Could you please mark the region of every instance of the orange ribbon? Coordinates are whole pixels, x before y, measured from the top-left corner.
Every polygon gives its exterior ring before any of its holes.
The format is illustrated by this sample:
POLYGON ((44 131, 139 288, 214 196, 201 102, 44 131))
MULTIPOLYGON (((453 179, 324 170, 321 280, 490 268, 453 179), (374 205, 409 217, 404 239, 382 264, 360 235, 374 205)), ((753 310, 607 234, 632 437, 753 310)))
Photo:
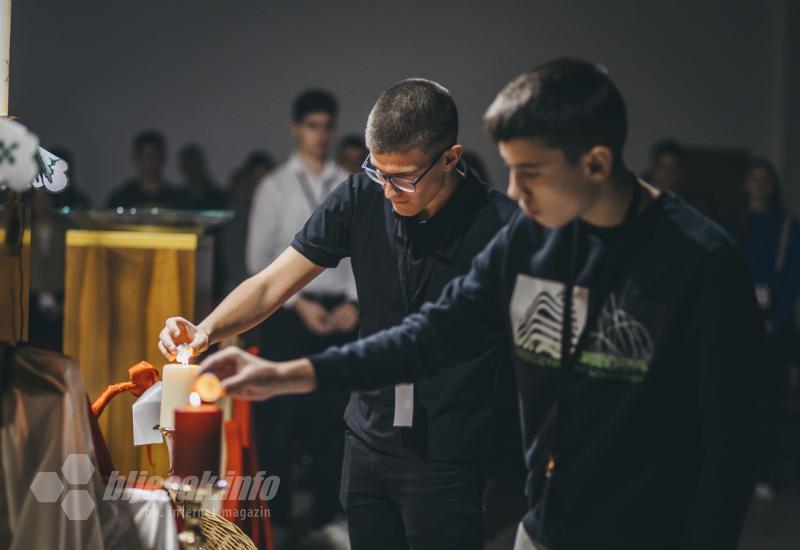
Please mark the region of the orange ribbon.
POLYGON ((92 411, 95 416, 99 417, 112 398, 127 391, 137 397, 142 395, 145 391, 159 380, 159 375, 157 370, 152 365, 145 361, 141 361, 128 369, 130 381, 109 385, 95 401, 92 405, 92 411))

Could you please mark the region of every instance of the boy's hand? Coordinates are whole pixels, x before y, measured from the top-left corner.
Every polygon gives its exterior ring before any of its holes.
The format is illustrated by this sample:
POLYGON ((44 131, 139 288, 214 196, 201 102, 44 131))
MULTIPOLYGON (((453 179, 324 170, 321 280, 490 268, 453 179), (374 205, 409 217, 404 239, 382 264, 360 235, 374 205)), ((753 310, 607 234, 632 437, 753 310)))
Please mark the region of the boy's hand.
POLYGON ((249 400, 262 400, 281 395, 312 392, 316 386, 316 378, 312 364, 306 359, 297 360, 283 363, 276 363, 262 359, 235 347, 229 347, 208 357, 201 365, 201 374, 212 373, 220 379, 226 394, 235 398, 249 400))

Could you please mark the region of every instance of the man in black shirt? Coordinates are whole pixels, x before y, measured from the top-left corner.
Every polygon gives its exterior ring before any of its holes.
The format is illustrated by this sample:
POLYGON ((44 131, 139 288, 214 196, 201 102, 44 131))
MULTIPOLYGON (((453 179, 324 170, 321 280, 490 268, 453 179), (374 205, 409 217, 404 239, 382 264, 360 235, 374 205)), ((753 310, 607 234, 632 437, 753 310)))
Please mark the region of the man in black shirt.
POLYGON ((622 153, 627 128, 625 102, 603 69, 579 59, 556 59, 520 76, 502 90, 485 115, 486 126, 510 170, 509 192, 522 209, 476 259, 469 274, 450 283, 436 303, 426 305, 398 326, 340 348, 284 364, 268 363, 233 348, 206 359, 203 370, 218 373, 230 395, 256 399, 329 387, 363 389, 459 370, 457 363, 503 340, 511 347, 518 384, 526 449, 528 510, 518 531, 516 549, 734 549, 753 486, 753 398, 755 353, 763 334, 745 261, 725 232, 674 195, 637 180, 623 164, 622 153))
POLYGON ((185 196, 185 208, 195 210, 218 210, 223 209, 228 197, 213 180, 209 168, 205 151, 197 144, 192 143, 183 146, 178 153, 179 170, 183 178, 182 191, 185 196))
POLYGON ((135 136, 132 148, 132 158, 136 173, 136 177, 127 181, 114 190, 106 202, 107 208, 162 208, 173 209, 186 207, 188 200, 171 184, 163 180, 163 172, 167 157, 166 140, 160 132, 153 130, 145 130, 135 136))
MULTIPOLYGON (((479 181, 460 160, 463 148, 458 141, 458 114, 450 92, 438 84, 421 78, 401 81, 382 94, 369 115, 365 140, 370 151, 361 174, 351 176, 327 197, 277 261, 238 287, 206 320, 196 326, 183 319, 169 318, 161 335, 160 349, 171 358, 180 342, 190 343, 198 354, 210 344, 259 323, 324 269, 336 266, 344 258, 351 257, 359 299, 361 337, 395 325, 437 296, 450 280, 467 272, 474 257, 517 211, 513 201, 479 181)), ((353 393, 344 416, 348 427, 342 483, 342 495, 353 549, 398 548, 426 549, 483 548, 482 514, 484 466, 489 450, 493 391, 499 365, 508 358, 506 349, 499 341, 460 361, 461 367, 415 385, 404 384, 353 393)))

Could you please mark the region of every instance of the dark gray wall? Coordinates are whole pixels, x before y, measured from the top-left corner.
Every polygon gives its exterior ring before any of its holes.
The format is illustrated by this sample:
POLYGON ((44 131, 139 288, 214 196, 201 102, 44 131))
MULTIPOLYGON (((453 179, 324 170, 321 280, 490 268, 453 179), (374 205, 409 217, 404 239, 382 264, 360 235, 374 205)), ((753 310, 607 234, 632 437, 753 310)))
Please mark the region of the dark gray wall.
POLYGON ((21 0, 14 3, 11 78, 11 108, 48 144, 67 144, 76 153, 79 179, 97 201, 129 174, 129 142, 135 131, 148 126, 164 129, 173 150, 192 139, 207 147, 216 177, 222 181, 250 148, 267 147, 280 159, 289 153, 288 108, 295 93, 306 86, 325 86, 339 95, 342 106, 341 132, 361 132, 368 110, 383 88, 404 77, 423 76, 437 80, 451 89, 461 110, 464 143, 484 156, 497 183, 506 177, 494 148, 481 134, 480 116, 499 88, 515 74, 555 55, 578 55, 607 64, 628 101, 632 129, 626 153, 632 168, 642 169, 649 144, 661 136, 672 136, 692 144, 746 147, 773 158, 781 166, 784 149, 785 2, 760 0, 648 2, 636 1, 431 1, 427 2, 151 0, 21 0))

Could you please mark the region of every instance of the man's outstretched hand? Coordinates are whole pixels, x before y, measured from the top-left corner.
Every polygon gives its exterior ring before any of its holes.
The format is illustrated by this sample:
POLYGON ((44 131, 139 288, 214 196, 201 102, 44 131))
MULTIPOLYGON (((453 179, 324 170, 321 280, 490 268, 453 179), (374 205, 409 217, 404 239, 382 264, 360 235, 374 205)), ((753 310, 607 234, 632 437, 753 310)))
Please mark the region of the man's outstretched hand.
POLYGON ((201 373, 212 373, 220 379, 226 394, 235 398, 255 401, 288 394, 308 393, 316 389, 316 379, 313 367, 310 361, 303 359, 280 363, 271 362, 248 353, 236 347, 229 347, 210 356, 201 363, 201 373))
POLYGON ((177 346, 183 344, 188 344, 192 350, 192 356, 196 356, 206 351, 209 345, 209 335, 203 328, 196 326, 187 320, 181 317, 170 317, 165 321, 165 325, 159 335, 158 347, 164 357, 172 362, 176 359, 177 351, 177 346))

